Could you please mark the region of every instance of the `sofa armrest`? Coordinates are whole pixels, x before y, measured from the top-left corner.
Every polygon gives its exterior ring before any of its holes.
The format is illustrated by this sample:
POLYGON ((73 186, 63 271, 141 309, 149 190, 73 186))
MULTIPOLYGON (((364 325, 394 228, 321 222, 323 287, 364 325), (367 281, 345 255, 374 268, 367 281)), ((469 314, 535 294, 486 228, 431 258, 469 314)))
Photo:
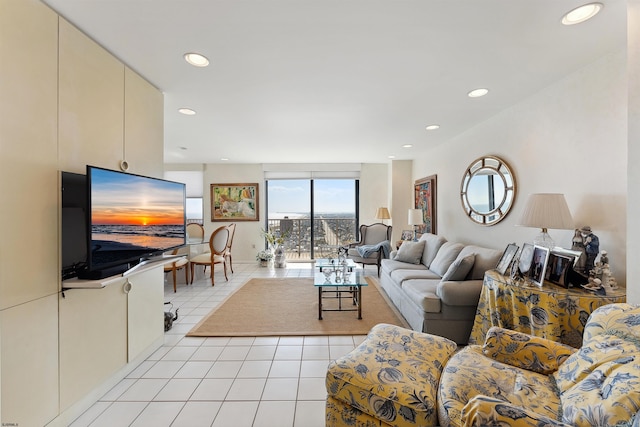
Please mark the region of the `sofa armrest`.
POLYGON ((556 420, 536 413, 529 409, 513 405, 508 402, 488 396, 478 395, 471 399, 462 409, 461 419, 463 426, 489 426, 532 427, 544 426, 547 427, 569 427, 569 425, 556 420))
POLYGON ((477 306, 479 300, 483 282, 483 280, 469 280, 465 281, 441 281, 438 285, 436 291, 436 295, 441 299, 442 303, 451 306, 477 306))
POLYGON ((578 349, 561 343, 542 338, 498 327, 491 327, 487 333, 485 342, 482 348, 484 355, 500 362, 542 374, 548 375, 556 371, 561 364, 578 349))

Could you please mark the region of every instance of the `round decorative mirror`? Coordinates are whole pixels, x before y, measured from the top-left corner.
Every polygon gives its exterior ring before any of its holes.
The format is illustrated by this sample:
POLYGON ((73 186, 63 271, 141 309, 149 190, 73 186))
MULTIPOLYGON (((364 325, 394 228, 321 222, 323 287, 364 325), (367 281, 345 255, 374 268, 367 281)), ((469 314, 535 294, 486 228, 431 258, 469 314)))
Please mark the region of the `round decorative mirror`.
POLYGON ((494 156, 485 156, 473 161, 464 174, 461 185, 461 202, 466 215, 473 221, 482 225, 494 225, 503 219, 512 207, 516 193, 516 182, 511 170, 504 160, 494 156))

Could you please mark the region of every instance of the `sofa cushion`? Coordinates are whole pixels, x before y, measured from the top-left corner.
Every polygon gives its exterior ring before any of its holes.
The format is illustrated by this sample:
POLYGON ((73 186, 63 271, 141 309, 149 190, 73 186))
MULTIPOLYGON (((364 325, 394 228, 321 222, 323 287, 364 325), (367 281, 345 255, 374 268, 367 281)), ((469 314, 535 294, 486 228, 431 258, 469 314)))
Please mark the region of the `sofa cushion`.
POLYGON ((403 281, 402 288, 407 297, 426 312, 433 313, 441 313, 441 299, 437 296, 436 292, 439 281, 440 280, 416 279, 403 281))
POLYGON ((425 241, 420 241, 416 242, 406 241, 400 247, 396 254, 395 259, 396 261, 405 262, 413 264, 420 264, 422 257, 424 251, 425 241))
POLYGON ((459 255, 463 257, 474 252, 475 256, 474 264, 472 269, 465 279, 469 280, 482 280, 486 271, 489 270, 494 269, 502 256, 503 252, 502 250, 491 249, 472 245, 468 245, 463 248, 459 255))
POLYGON ((446 272, 441 279, 444 281, 460 281, 464 280, 473 267, 475 259, 475 254, 469 254, 463 257, 458 256, 455 261, 451 264, 446 272))
POLYGON ((425 269, 398 269, 393 271, 390 276, 398 285, 403 286, 403 282, 407 280, 416 279, 429 279, 438 281, 441 279, 440 276, 429 270, 425 269))
POLYGON ((464 245, 460 243, 448 242, 443 243, 435 257, 431 263, 429 269, 437 274, 442 277, 447 271, 449 267, 456 259, 461 250, 463 249, 464 245))
MULTIPOLYGON (((351 352, 331 362, 328 367, 326 378, 326 388, 330 398, 348 403, 350 407, 374 417, 377 425, 380 419, 386 425, 414 427, 418 425, 429 426, 437 425, 436 400, 437 388, 443 368, 449 358, 456 351, 456 343, 445 338, 421 333, 387 324, 379 324, 372 328, 365 340, 351 352)), ((327 425, 345 425, 345 415, 351 419, 351 414, 327 412, 327 425)))
POLYGON ((426 233, 421 236, 420 241, 425 241, 425 245, 422 259, 422 263, 428 268, 430 267, 431 263, 437 254, 441 246, 447 241, 444 237, 429 233, 426 233))
POLYGON ((411 264, 395 260, 396 259, 381 259, 381 271, 386 272, 390 275, 393 271, 398 270, 404 269, 411 270, 417 270, 428 271, 427 267, 422 264, 411 264))

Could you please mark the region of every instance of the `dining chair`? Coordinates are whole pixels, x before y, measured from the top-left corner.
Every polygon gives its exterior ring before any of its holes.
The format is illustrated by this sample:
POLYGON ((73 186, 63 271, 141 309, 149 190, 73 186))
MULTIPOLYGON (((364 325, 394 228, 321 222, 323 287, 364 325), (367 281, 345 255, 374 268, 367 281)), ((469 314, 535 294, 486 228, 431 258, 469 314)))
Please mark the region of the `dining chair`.
POLYGON ((223 264, 225 278, 228 282, 227 271, 227 250, 230 233, 229 226, 221 226, 212 233, 209 240, 209 246, 210 252, 206 253, 200 254, 190 259, 191 271, 191 283, 193 283, 194 275, 194 269, 196 265, 202 265, 204 268, 204 272, 206 272, 207 265, 211 267, 211 278, 212 286, 215 286, 214 277, 214 264, 223 264))
POLYGON ((189 242, 194 242, 200 240, 201 242, 204 238, 204 228, 201 224, 195 223, 189 223, 186 227, 187 238, 189 242))
POLYGON ((232 252, 231 252, 233 240, 235 233, 236 227, 236 223, 232 223, 228 225, 229 229, 229 236, 227 244, 227 251, 226 255, 231 273, 234 273, 233 269, 232 260, 232 252))
POLYGON ((188 247, 183 247, 173 250, 169 255, 184 255, 184 256, 171 263, 165 264, 164 267, 164 272, 167 273, 171 272, 172 273, 174 293, 176 292, 177 276, 177 271, 184 268, 185 272, 185 276, 186 284, 189 285, 189 260, 187 259, 188 253, 188 247))

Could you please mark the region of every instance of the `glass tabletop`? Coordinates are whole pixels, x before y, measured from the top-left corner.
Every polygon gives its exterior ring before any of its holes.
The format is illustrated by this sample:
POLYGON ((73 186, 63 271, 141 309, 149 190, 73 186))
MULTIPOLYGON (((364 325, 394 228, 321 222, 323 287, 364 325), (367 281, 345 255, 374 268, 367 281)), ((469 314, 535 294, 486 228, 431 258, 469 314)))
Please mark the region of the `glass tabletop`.
MULTIPOLYGON (((338 267, 339 265, 339 260, 336 258, 320 258, 315 260, 315 266, 321 268, 334 266, 338 267)), ((347 258, 345 261, 348 268, 354 268, 356 267, 356 263, 351 259, 347 258)))
POLYGON ((314 277, 314 286, 319 287, 329 286, 333 287, 350 286, 367 286, 368 284, 365 279, 363 271, 358 271, 348 272, 344 279, 340 271, 337 276, 335 271, 324 270, 329 274, 321 273, 316 273, 314 277), (339 280, 335 277, 338 276, 339 280))

